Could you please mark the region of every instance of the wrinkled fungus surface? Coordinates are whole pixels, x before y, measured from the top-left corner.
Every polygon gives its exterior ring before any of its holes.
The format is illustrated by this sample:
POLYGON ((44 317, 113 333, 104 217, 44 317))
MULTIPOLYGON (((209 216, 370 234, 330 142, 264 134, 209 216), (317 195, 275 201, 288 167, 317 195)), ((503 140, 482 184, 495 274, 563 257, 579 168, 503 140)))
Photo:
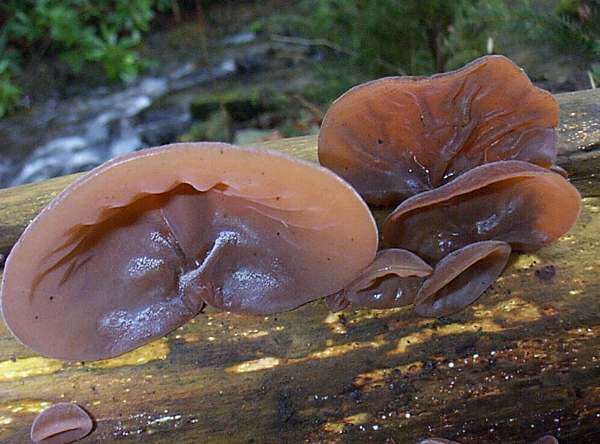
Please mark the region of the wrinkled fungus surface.
POLYGON ((58 403, 49 407, 44 410, 34 419, 30 433, 31 439, 35 444, 64 444, 73 442, 81 439, 89 434, 93 428, 93 421, 89 414, 79 406, 73 403, 58 403))
POLYGON ((447 316, 462 310, 480 297, 492 284, 502 272, 506 266, 510 255, 511 249, 507 243, 496 241, 483 241, 469 245, 451 253, 438 262, 433 272, 425 281, 419 290, 415 299, 415 312, 421 316, 434 317, 447 316))
POLYGON ((389 77, 369 82, 351 89, 334 102, 324 118, 319 137, 319 159, 321 163, 348 180, 369 203, 377 205, 394 205, 408 197, 439 186, 480 164, 501 160, 516 159, 533 163, 547 168, 552 166, 556 157, 559 108, 551 94, 534 86, 523 71, 510 60, 502 56, 484 56, 457 70, 428 77, 389 77))
POLYGON ((379 252, 374 260, 357 278, 338 294, 329 297, 328 302, 332 310, 341 310, 350 303, 355 305, 378 309, 391 308, 412 304, 418 289, 423 281, 423 278, 431 274, 432 268, 416 255, 408 251, 400 249, 387 249, 379 252))
POLYGON ((564 177, 549 170, 522 161, 502 161, 483 165, 475 168, 442 187, 412 197, 401 204, 388 216, 383 225, 383 240, 389 246, 408 249, 433 264, 449 253, 472 243, 485 240, 499 240, 509 243, 515 251, 532 251, 552 242, 570 229, 576 221, 581 207, 581 195, 564 177))
POLYGON ((367 206, 347 183, 323 167, 265 150, 243 149, 224 144, 205 143, 172 145, 133 153, 97 168, 66 189, 29 226, 7 259, 1 294, 2 310, 9 327, 22 342, 46 356, 70 360, 92 360, 114 356, 132 349, 181 325, 199 312, 205 303, 232 312, 263 314, 284 311, 340 290, 374 259, 377 246, 377 229, 367 206))

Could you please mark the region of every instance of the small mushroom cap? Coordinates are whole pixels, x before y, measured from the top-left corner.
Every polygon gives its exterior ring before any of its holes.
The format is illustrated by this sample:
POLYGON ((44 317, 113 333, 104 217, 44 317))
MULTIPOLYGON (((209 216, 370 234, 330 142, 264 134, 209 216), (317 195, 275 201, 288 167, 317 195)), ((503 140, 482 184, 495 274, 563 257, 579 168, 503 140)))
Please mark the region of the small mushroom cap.
POLYGON ((376 205, 393 205, 415 194, 437 187, 470 169, 483 163, 511 159, 523 160, 548 168, 555 162, 557 149, 558 104, 551 94, 534 86, 523 71, 506 57, 494 55, 480 58, 457 70, 428 77, 387 77, 356 86, 338 98, 326 113, 319 136, 319 161, 349 181, 368 203, 376 205))
POLYGON ((37 444, 65 444, 77 441, 88 435, 93 430, 93 420, 87 412, 77 405, 73 403, 57 403, 47 408, 38 414, 33 422, 30 434, 32 441, 37 444))
POLYGON ((468 245, 451 253, 439 261, 430 277, 426 279, 416 296, 414 311, 421 316, 430 317, 446 316, 460 311, 478 299, 503 271, 508 261, 511 249, 508 243, 496 241, 483 241, 468 245))
POLYGON ((242 313, 265 314, 287 310, 340 290, 374 259, 377 247, 377 228, 366 204, 347 183, 323 167, 265 150, 249 149, 214 143, 172 145, 133 153, 95 169, 62 192, 28 227, 7 260, 1 293, 2 310, 9 328, 22 342, 46 356, 69 360, 94 360, 121 354, 168 332, 195 316, 206 302, 220 309, 242 313))
POLYGON ((486 240, 500 240, 510 243, 514 251, 533 251, 552 242, 569 230, 577 220, 581 205, 581 197, 576 188, 560 175, 549 170, 522 161, 502 161, 479 166, 441 187, 418 195, 406 200, 395 209, 384 222, 382 229, 384 243, 389 246, 408 249, 432 264, 449 253, 471 243, 486 240))
POLYGON ((378 252, 376 257, 372 264, 362 271, 358 277, 344 289, 342 293, 346 300, 355 305, 378 309, 397 307, 412 304, 418 289, 424 278, 432 273, 432 268, 416 255, 406 250, 398 249, 387 249, 378 252))
POLYGON ((327 296, 323 300, 326 302, 327 306, 332 312, 336 312, 341 311, 348 307, 350 303, 346 298, 344 294, 344 290, 343 289, 335 293, 327 296))

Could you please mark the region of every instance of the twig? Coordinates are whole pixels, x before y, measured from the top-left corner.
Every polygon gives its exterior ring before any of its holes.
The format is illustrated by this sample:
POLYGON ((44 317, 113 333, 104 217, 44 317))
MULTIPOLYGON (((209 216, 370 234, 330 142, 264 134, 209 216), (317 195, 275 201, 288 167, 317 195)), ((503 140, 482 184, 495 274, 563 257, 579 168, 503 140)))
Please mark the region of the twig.
POLYGON ((323 111, 316 105, 308 100, 300 94, 291 94, 291 97, 299 102, 299 104, 310 112, 318 121, 320 123, 322 122, 324 115, 323 111))
POLYGON ((594 76, 590 70, 587 70, 587 73, 591 86, 592 89, 596 89, 597 86, 595 81, 594 76))
MULTIPOLYGON (((271 41, 309 47, 314 46, 319 46, 328 48, 336 52, 357 58, 358 53, 328 40, 320 38, 316 39, 309 39, 298 37, 293 37, 278 35, 270 35, 271 41)), ((387 69, 400 75, 406 75, 406 72, 400 68, 378 58, 373 59, 375 63, 387 69)))

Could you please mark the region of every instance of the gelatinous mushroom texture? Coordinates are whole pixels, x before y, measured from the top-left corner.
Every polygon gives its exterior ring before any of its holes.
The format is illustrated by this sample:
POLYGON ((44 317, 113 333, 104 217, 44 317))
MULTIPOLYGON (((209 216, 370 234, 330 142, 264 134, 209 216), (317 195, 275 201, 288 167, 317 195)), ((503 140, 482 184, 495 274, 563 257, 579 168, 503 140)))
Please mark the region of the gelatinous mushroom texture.
POLYGON ((44 410, 34 419, 30 433, 31 439, 34 443, 53 444, 64 444, 74 442, 81 439, 86 436, 92 431, 93 425, 92 419, 88 413, 76 404, 72 403, 58 403, 49 407, 44 410))
POLYGON ((406 250, 398 249, 388 249, 378 252, 375 259, 358 277, 339 293, 328 297, 327 302, 333 311, 341 310, 351 303, 355 305, 377 309, 392 308, 412 304, 419 288, 425 277, 431 274, 432 268, 416 255, 406 250))
POLYGON ((522 161, 500 161, 476 167, 442 187, 414 196, 400 204, 385 220, 382 229, 384 243, 391 247, 408 249, 430 263, 434 263, 449 253, 471 243, 484 240, 499 240, 508 242, 515 251, 532 251, 550 243, 568 231, 576 221, 581 207, 581 197, 578 191, 562 176, 549 170, 522 161))
POLYGON ((504 56, 484 56, 458 70, 429 77, 388 77, 366 83, 353 88, 337 99, 326 113, 319 136, 319 159, 321 163, 348 180, 369 203, 376 205, 393 205, 412 195, 440 186, 462 173, 478 165, 499 160, 516 159, 531 162, 548 168, 555 162, 557 146, 558 105, 552 95, 534 86, 523 71, 504 56))
POLYGON ((432 317, 446 316, 460 311, 478 299, 492 284, 505 268, 509 258, 511 250, 510 245, 504 242, 496 241, 481 241, 464 247, 449 254, 437 263, 432 274, 427 278, 419 290, 415 299, 415 312, 421 316, 432 317))
POLYGON ((323 167, 269 151, 237 148, 230 145, 205 143, 172 145, 134 153, 110 162, 88 173, 58 196, 27 229, 7 259, 2 288, 2 309, 8 326, 22 342, 46 356, 70 360, 92 360, 114 356, 134 348, 181 325, 199 312, 205 303, 231 312, 265 314, 287 310, 340 290, 374 259, 377 247, 377 227, 365 203, 347 183, 323 167))

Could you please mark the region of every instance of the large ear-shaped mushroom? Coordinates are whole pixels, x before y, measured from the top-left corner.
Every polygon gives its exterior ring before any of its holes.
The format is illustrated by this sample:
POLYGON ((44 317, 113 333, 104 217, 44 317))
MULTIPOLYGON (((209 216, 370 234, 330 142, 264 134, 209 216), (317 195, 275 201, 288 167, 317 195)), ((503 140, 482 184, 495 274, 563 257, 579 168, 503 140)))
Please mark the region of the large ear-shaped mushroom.
POLYGON ((100 166, 69 187, 38 215, 16 244, 6 262, 1 294, 2 310, 8 326, 22 342, 46 356, 70 360, 92 360, 114 356, 134 348, 181 325, 199 312, 204 303, 226 310, 241 313, 266 314, 288 310, 341 289, 374 259, 377 247, 377 228, 365 203, 350 186, 333 173, 317 165, 272 152, 234 147, 228 144, 178 144, 134 153, 100 166))
POLYGON ((49 407, 44 410, 34 419, 30 433, 31 440, 36 444, 65 444, 74 442, 81 439, 89 434, 93 428, 93 421, 87 412, 77 405, 73 403, 58 403, 49 407))
POLYGON ((351 89, 334 102, 324 118, 319 137, 319 161, 349 181, 368 202, 377 205, 393 205, 412 195, 440 186, 460 174, 480 164, 501 160, 516 159, 531 162, 544 167, 552 166, 556 157, 557 137, 555 128, 558 124, 559 107, 552 95, 534 86, 523 71, 504 56, 485 56, 455 71, 427 77, 389 77, 369 82, 351 89))
POLYGON ((384 242, 389 246, 408 249, 432 264, 451 252, 471 243, 484 240, 499 240, 507 242, 517 251, 532 251, 550 243, 568 231, 574 224, 580 211, 581 197, 576 188, 560 175, 549 170, 522 161, 502 161, 483 165, 470 170, 442 187, 414 196, 401 204, 385 219, 382 230, 384 242))
POLYGON ((477 300, 502 272, 506 266, 511 252, 510 245, 504 242, 494 241, 483 241, 471 244, 451 253, 438 262, 432 274, 425 281, 419 290, 415 300, 415 312, 421 316, 434 317, 446 316, 458 312, 477 300))
POLYGON ((350 302, 355 305, 377 309, 392 308, 412 304, 418 289, 423 282, 423 278, 431 274, 432 268, 415 254, 403 249, 388 249, 378 252, 374 261, 360 273, 360 275, 338 294, 329 297, 328 302, 331 309, 335 311, 342 309, 350 302))

